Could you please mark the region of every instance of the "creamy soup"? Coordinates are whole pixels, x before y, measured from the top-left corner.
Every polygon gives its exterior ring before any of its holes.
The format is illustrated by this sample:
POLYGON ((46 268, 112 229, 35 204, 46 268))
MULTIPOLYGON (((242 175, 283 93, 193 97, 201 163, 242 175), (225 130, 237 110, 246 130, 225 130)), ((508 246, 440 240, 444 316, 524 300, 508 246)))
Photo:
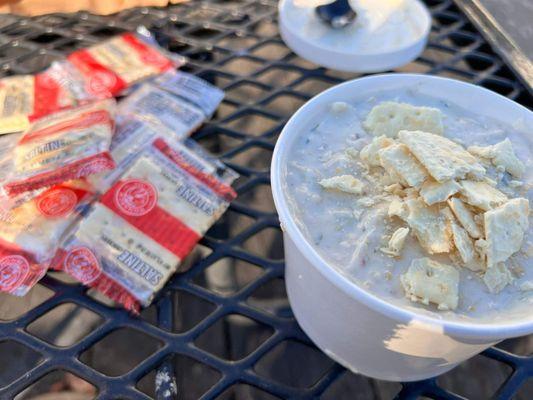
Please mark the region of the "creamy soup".
MULTIPOLYGON (((498 121, 476 115, 453 104, 424 96, 412 91, 389 91, 363 102, 335 103, 326 106, 312 118, 308 126, 302 126, 301 133, 291 146, 285 171, 286 194, 291 212, 307 240, 330 266, 369 292, 396 305, 440 318, 483 322, 511 320, 530 314, 529 308, 533 305, 533 267, 531 259, 533 252, 533 219, 526 215, 530 227, 526 227, 521 248, 505 261, 504 265, 509 274, 509 284, 491 292, 483 279, 483 271, 474 271, 462 265, 458 250, 454 248, 448 252, 431 254, 422 246, 411 228, 400 251, 395 255, 386 250, 392 235, 400 228, 410 228, 402 218, 389 217, 389 209, 395 196, 389 186, 394 183, 394 179, 388 181, 381 179, 386 175, 379 166, 371 167, 361 159, 360 151, 377 137, 371 134, 364 123, 373 107, 388 101, 435 108, 442 113, 442 136, 452 140, 463 147, 496 145, 507 138, 511 141, 515 154, 525 168, 519 179, 492 163, 490 159, 479 157, 479 161, 486 172, 483 179, 509 199, 524 198, 531 204, 533 196, 533 136, 521 120, 512 126, 504 126, 498 121), (453 309, 438 309, 433 303, 413 302, 401 281, 414 259, 427 258, 452 267, 459 272, 458 303, 453 309), (353 176, 364 186, 364 190, 331 190, 320 184, 322 180, 345 175, 353 176)), ((419 197, 419 188, 410 190, 410 196, 419 197)), ((470 206, 482 217, 485 210, 470 206)), ((460 191, 453 196, 465 200, 460 191)), ((483 232, 483 221, 479 226, 483 232)), ((441 208, 447 208, 445 201, 441 208)))

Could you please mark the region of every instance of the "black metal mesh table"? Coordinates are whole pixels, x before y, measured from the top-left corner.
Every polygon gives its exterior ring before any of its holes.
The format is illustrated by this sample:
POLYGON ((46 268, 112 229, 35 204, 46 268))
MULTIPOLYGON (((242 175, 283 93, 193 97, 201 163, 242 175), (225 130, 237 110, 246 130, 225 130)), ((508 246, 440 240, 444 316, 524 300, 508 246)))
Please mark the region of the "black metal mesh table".
MULTIPOLYGON (((217 0, 209 2, 192 2, 167 8, 131 9, 109 17, 94 16, 86 13, 49 15, 30 19, 11 16, 0 16, 0 72, 5 75, 37 72, 67 53, 141 24, 151 28, 165 47, 190 58, 185 69, 214 82, 228 93, 215 118, 198 131, 194 137, 242 175, 237 184, 239 198, 202 242, 186 268, 174 277, 151 307, 137 318, 105 302, 102 298, 56 273, 50 274, 24 299, 0 299, 0 399, 33 397, 44 380, 54 382, 54 374, 69 372, 96 389, 98 399, 121 399, 168 398, 176 383, 180 399, 362 398, 420 398, 451 399, 492 397, 502 399, 533 397, 531 345, 502 345, 527 354, 517 355, 499 348, 492 348, 444 376, 416 383, 396 384, 375 381, 348 372, 318 351, 298 326, 291 313, 283 287, 283 255, 280 231, 270 192, 268 167, 277 136, 292 113, 314 94, 356 75, 326 70, 297 57, 285 47, 277 32, 275 0, 217 0)), ((429 46, 420 58, 400 71, 434 74, 475 82, 531 107, 531 95, 450 0, 428 0, 434 20, 429 46)))

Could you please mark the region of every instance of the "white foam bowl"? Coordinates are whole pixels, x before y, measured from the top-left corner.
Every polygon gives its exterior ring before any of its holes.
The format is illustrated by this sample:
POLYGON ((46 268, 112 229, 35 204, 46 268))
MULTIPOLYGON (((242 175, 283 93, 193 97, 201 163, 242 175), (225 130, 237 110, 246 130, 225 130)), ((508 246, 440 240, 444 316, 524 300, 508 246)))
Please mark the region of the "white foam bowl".
POLYGON ((290 190, 285 183, 284 178, 291 146, 295 139, 307 131, 300 129, 307 125, 310 119, 334 101, 345 101, 351 103, 367 99, 383 91, 395 89, 415 89, 422 95, 443 99, 480 115, 489 116, 511 126, 521 120, 529 127, 533 126, 533 113, 509 99, 483 88, 455 80, 414 74, 385 74, 356 79, 331 88, 313 98, 301 107, 286 124, 277 142, 272 161, 271 176, 273 195, 283 230, 285 251, 287 292, 296 319, 316 345, 332 358, 352 371, 374 378, 397 381, 412 381, 439 375, 501 340, 533 333, 533 312, 521 319, 500 323, 484 323, 447 321, 398 307, 377 297, 346 278, 322 259, 300 231, 289 209, 286 193, 290 190))
POLYGON ((413 37, 411 41, 401 46, 385 51, 377 47, 374 52, 370 53, 348 50, 339 50, 313 40, 303 34, 292 22, 288 16, 287 9, 291 0, 281 0, 278 5, 279 30, 283 41, 299 56, 321 66, 341 71, 364 73, 379 72, 387 71, 405 65, 414 60, 422 53, 426 46, 431 28, 431 16, 425 5, 420 0, 412 0, 423 28, 419 35, 413 37))

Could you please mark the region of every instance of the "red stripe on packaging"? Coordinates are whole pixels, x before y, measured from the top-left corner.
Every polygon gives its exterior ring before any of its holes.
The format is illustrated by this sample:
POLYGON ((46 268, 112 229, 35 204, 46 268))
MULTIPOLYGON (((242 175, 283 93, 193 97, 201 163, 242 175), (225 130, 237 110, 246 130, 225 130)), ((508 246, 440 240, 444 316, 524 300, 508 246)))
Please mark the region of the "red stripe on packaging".
POLYGON ((180 220, 157 205, 157 191, 151 184, 145 181, 133 179, 116 182, 101 198, 100 202, 131 225, 161 245, 181 259, 185 258, 189 254, 200 239, 200 235, 185 224, 180 220))
POLYGON ((160 52, 139 40, 134 34, 130 33, 126 33, 122 35, 122 39, 136 51, 142 61, 157 68, 161 72, 168 70, 174 67, 173 63, 170 59, 166 57, 160 52))
POLYGON ((170 160, 210 188, 216 193, 227 201, 230 202, 236 198, 237 194, 231 186, 225 184, 217 179, 213 176, 200 171, 190 164, 167 144, 163 139, 157 138, 153 143, 154 147, 156 148, 170 160))
POLYGON ((8 242, 1 238, 0 239, 0 257, 4 255, 11 254, 15 253, 24 257, 28 260, 29 263, 34 263, 36 262, 35 258, 33 254, 23 249, 17 245, 13 243, 8 242))
POLYGON ((30 131, 21 138, 18 143, 22 144, 31 141, 35 139, 57 134, 67 130, 87 128, 99 124, 108 124, 111 130, 113 127, 113 120, 110 114, 105 110, 98 110, 82 114, 74 118, 60 122, 39 130, 30 131))
POLYGON ((26 179, 10 182, 4 185, 5 190, 10 197, 21 193, 55 185, 71 179, 81 178, 107 170, 115 168, 115 164, 109 152, 105 151, 79 160, 75 162, 54 170, 32 176, 26 179))
POLYGON ((103 273, 94 281, 87 286, 94 288, 112 300, 122 305, 127 310, 137 315, 140 313, 140 303, 134 295, 117 282, 103 273))
POLYGON ((137 298, 128 290, 119 283, 108 276, 105 273, 101 268, 93 252, 87 247, 81 246, 66 250, 60 248, 57 252, 50 264, 50 268, 55 270, 64 271, 85 285, 95 289, 114 301, 119 303, 134 314, 138 314, 140 310, 140 304, 137 298))
POLYGON ((61 89, 58 83, 45 72, 34 75, 34 108, 31 117, 35 118, 46 115, 61 108, 59 102, 59 97, 61 94, 61 89))
POLYGON ((84 76, 86 80, 85 89, 89 93, 100 99, 112 97, 118 94, 127 87, 127 83, 116 73, 98 62, 90 53, 87 49, 72 52, 67 58, 84 76))

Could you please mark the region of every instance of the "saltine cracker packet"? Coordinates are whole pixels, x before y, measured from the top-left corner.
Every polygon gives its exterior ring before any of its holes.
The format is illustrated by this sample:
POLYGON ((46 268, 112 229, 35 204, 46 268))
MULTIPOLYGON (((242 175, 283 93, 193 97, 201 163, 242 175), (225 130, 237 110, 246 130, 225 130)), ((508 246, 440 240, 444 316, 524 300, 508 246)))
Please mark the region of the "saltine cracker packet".
POLYGON ((128 32, 89 47, 75 51, 66 58, 83 77, 88 92, 98 98, 112 97, 120 94, 133 85, 143 80, 180 66, 181 62, 168 54, 153 41, 150 41, 142 35, 128 32))
POLYGON ((114 130, 115 99, 107 99, 74 108, 64 110, 37 120, 18 138, 12 154, 3 154, 8 160, 3 160, 2 165, 6 167, 5 178, 2 184, 3 191, 11 196, 55 185, 68 180, 82 178, 106 170, 114 168, 115 164, 109 152, 109 148, 114 130))
POLYGON ((158 124, 163 131, 161 135, 173 136, 182 139, 187 137, 202 125, 206 118, 202 110, 190 103, 158 87, 151 83, 144 83, 126 98, 119 103, 118 110, 119 118, 125 118, 129 119, 133 117, 147 121, 153 124, 158 124))
POLYGON ((130 95, 119 103, 117 120, 141 119, 158 126, 161 134, 181 139, 185 138, 193 133, 206 119, 211 117, 224 98, 224 92, 203 79, 191 74, 180 71, 168 71, 135 87, 130 95))
POLYGON ((43 191, 31 199, 7 211, 0 212, 0 291, 22 296, 26 294, 44 275, 48 269, 49 263, 55 253, 63 235, 76 220, 93 198, 93 188, 89 183, 83 180, 75 180, 66 182, 43 191))
POLYGON ((17 75, 0 79, 0 134, 4 134, 20 132, 28 128, 32 120, 51 113, 66 107, 75 106, 78 102, 92 98, 82 94, 81 82, 69 79, 62 71, 60 64, 55 64, 43 72, 33 75, 17 75))
POLYGON ((148 306, 159 291, 209 228, 220 218, 236 195, 230 185, 237 175, 224 167, 202 158, 185 145, 156 136, 134 160, 128 162, 124 172, 92 207, 69 237, 65 240, 52 263, 52 268, 65 271, 81 282, 96 289, 133 312, 138 312, 141 306, 148 306))
POLYGON ((179 97, 201 109, 207 118, 211 117, 220 104, 224 97, 224 91, 211 84, 205 80, 197 76, 181 71, 170 71, 155 77, 152 81, 153 84, 162 89, 179 97))

